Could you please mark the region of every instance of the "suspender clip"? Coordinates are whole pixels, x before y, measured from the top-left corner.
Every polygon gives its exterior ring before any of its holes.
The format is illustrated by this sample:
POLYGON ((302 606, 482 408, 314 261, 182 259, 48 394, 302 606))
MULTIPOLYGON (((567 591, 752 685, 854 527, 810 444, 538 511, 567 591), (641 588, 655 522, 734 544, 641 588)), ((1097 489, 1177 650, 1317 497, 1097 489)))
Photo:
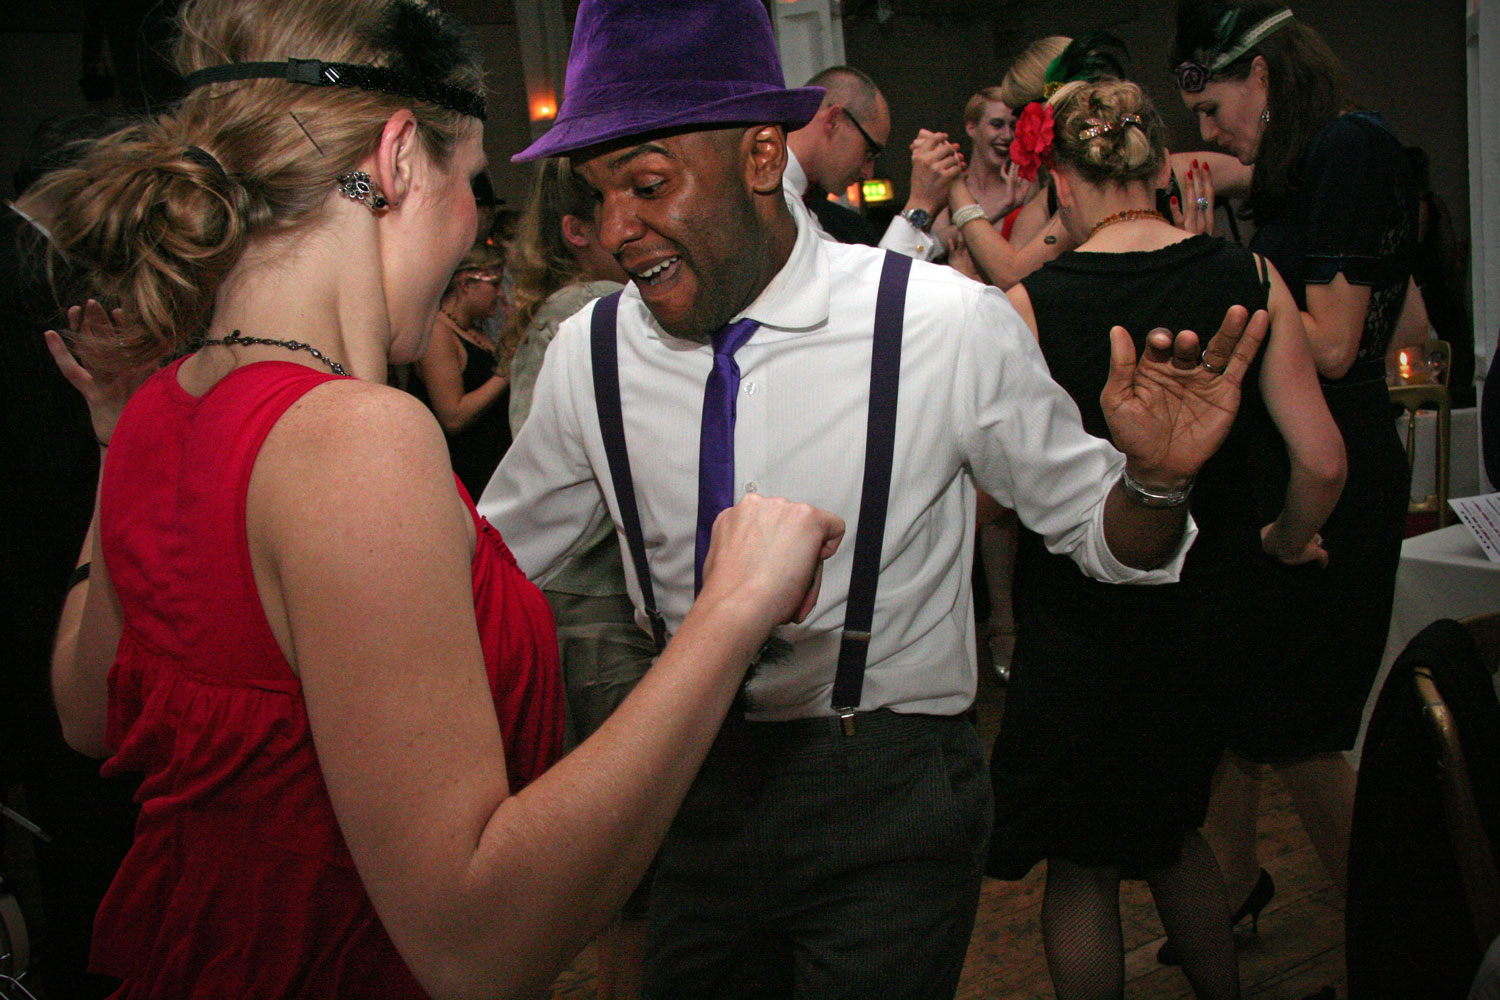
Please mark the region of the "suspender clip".
POLYGON ((869 643, 872 637, 871 632, 846 629, 842 633, 842 638, 847 641, 869 643))
POLYGON ((856 707, 840 707, 835 709, 838 715, 841 720, 842 732, 844 736, 855 736, 855 729, 856 707))

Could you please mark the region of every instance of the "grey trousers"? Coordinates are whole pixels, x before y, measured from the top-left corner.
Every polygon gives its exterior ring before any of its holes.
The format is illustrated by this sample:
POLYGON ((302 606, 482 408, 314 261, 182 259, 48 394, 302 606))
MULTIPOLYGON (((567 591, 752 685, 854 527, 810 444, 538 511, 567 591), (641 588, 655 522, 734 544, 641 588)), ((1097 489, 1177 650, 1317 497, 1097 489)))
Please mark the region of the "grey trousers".
POLYGON ((778 723, 731 722, 720 736, 668 834, 652 888, 644 992, 647 998, 951 998, 955 992, 974 922, 992 813, 991 790, 983 748, 967 718, 908 715, 879 711, 858 716, 855 735, 844 736, 835 718, 778 723))

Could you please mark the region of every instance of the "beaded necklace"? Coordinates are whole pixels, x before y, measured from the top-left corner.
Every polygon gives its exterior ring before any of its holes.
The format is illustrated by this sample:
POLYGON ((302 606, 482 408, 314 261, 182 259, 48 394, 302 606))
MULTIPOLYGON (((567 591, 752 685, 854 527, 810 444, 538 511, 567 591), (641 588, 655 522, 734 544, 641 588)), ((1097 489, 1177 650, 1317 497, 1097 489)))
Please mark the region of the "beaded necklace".
POLYGON ((1098 231, 1112 224, 1144 218, 1153 218, 1166 222, 1166 217, 1156 210, 1144 209, 1128 209, 1105 217, 1093 226, 1089 234, 1089 238, 1093 237, 1098 231))

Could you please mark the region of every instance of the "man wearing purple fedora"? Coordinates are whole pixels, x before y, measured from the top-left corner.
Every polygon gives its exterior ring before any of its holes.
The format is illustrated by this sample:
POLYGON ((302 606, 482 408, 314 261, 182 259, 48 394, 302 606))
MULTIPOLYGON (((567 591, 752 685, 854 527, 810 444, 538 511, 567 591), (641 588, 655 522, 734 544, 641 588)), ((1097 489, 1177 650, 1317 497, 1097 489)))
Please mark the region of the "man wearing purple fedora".
POLYGON ((1141 362, 1120 335, 1104 408, 1127 455, 1084 432, 1072 401, 1049 377, 1034 340, 1003 295, 949 270, 876 249, 825 242, 789 210, 782 191, 787 133, 809 122, 821 102, 818 88, 786 89, 761 0, 584 0, 579 10, 562 109, 552 130, 515 159, 567 154, 598 196, 600 240, 632 277, 624 293, 598 300, 565 323, 546 354, 530 418, 483 495, 480 510, 502 530, 523 570, 543 584, 604 518, 614 519, 628 564, 631 596, 660 643, 691 606, 714 516, 749 491, 788 496, 841 514, 851 536, 825 567, 820 600, 802 624, 784 626, 762 654, 662 847, 652 895, 645 993, 655 997, 952 997, 974 922, 992 807, 983 750, 967 717, 978 682, 970 578, 976 485, 1019 513, 1022 521, 1101 580, 1150 583, 1173 580, 1194 530, 1184 512, 1193 474, 1224 437, 1238 403, 1238 383, 1265 330, 1264 320, 1229 322, 1203 353, 1194 334, 1155 333, 1141 362))

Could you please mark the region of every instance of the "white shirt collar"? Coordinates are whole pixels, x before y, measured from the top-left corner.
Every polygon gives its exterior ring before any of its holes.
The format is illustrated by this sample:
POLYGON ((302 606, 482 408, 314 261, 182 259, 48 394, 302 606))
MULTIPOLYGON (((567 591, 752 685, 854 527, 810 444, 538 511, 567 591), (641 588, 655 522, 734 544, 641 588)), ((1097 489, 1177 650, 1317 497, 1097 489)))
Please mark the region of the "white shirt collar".
POLYGON ((793 211, 791 215, 796 224, 797 236, 791 253, 786 263, 762 292, 740 315, 756 320, 762 327, 790 331, 810 330, 826 324, 829 318, 830 282, 830 268, 827 243, 810 227, 811 214, 793 211))
POLYGON ((809 188, 809 180, 797 157, 788 144, 787 149, 787 161, 783 176, 783 185, 790 197, 800 200, 805 196, 809 188))

